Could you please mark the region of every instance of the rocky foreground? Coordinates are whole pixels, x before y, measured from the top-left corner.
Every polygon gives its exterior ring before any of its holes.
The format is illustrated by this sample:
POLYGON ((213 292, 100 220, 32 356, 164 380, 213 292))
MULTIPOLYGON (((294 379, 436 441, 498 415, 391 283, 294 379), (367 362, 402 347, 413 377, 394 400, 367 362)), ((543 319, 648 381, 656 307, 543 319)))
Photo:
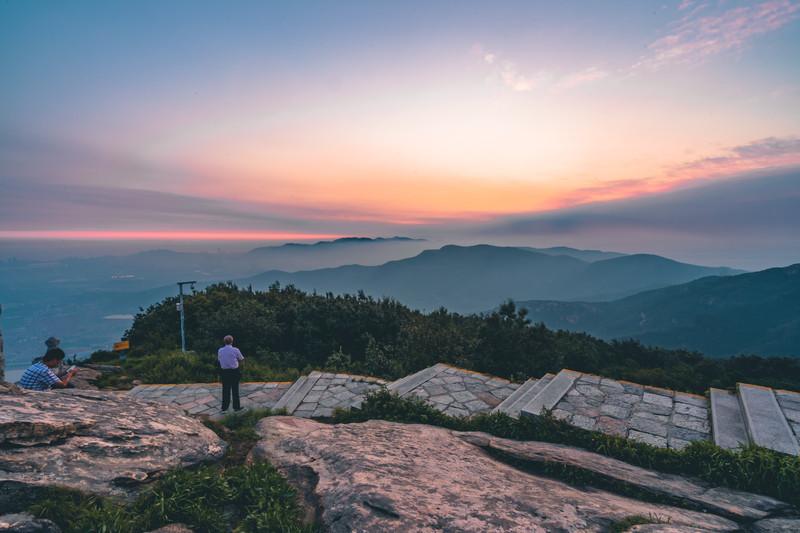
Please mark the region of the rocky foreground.
MULTIPOLYGON (((250 454, 253 460, 269 460, 285 474, 302 496, 309 520, 316 520, 331 531, 542 531, 606 531, 612 524, 632 516, 650 517, 664 523, 638 527, 640 531, 734 531, 746 527, 769 526, 768 516, 787 513, 787 505, 771 498, 707 486, 695 481, 654 472, 571 447, 532 442, 521 443, 478 433, 460 433, 430 426, 371 421, 361 424, 327 425, 296 417, 270 417, 259 421, 258 430, 262 438, 250 454), (532 473, 529 467, 546 464, 566 465, 585 472, 593 472, 609 486, 624 488, 629 497, 587 486, 576 486, 532 473)), ((790 526, 800 526, 800 522, 789 521, 790 526)))
MULTIPOLYGON (((613 524, 633 516, 646 517, 658 523, 636 526, 630 531, 686 532, 691 531, 800 531, 797 510, 772 498, 711 486, 695 480, 655 472, 572 447, 539 442, 519 442, 479 433, 457 432, 430 426, 374 421, 358 424, 327 425, 304 418, 286 416, 263 418, 256 427, 261 438, 251 452, 249 460, 267 460, 280 469, 298 490, 308 521, 330 531, 605 531, 613 524), (587 484, 568 484, 543 472, 578 473, 587 484)), ((226 443, 196 419, 171 406, 110 392, 79 390, 38 393, 0 386, 0 514, 24 511, 43 487, 61 487, 122 499, 133 497, 145 484, 168 470, 218 460, 224 455, 226 443)), ((52 524, 24 515, 0 515, 0 531, 57 531, 52 524)))
POLYGON ((67 390, 55 392, 21 392, 0 387, 0 511, 11 510, 34 498, 39 488, 54 486, 125 498, 132 496, 140 485, 167 470, 220 459, 224 455, 226 443, 200 422, 171 407, 150 402, 142 402, 117 393, 81 390, 67 390))

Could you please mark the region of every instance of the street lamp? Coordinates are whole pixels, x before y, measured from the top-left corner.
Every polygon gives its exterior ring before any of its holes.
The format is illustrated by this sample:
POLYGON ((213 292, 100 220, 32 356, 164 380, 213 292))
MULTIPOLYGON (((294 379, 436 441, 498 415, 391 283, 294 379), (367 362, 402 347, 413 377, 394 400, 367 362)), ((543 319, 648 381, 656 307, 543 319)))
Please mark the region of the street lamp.
POLYGON ((177 306, 180 313, 180 321, 181 343, 181 348, 182 352, 186 353, 185 328, 184 326, 185 322, 184 305, 183 296, 184 294, 183 289, 184 285, 189 285, 193 290, 196 281, 183 281, 177 283, 179 290, 179 302, 177 306))

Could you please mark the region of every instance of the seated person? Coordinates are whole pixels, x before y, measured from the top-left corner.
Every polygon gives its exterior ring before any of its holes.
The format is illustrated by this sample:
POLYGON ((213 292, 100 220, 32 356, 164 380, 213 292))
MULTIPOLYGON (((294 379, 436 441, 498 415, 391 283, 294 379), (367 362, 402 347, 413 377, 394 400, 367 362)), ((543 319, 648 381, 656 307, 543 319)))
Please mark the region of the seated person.
POLYGON ((18 384, 22 388, 41 391, 48 390, 52 388, 67 388, 70 381, 77 371, 77 369, 72 370, 66 374, 63 380, 54 373, 52 369, 58 367, 62 362, 65 356, 64 351, 59 348, 48 349, 41 362, 36 363, 29 367, 23 374, 18 384))

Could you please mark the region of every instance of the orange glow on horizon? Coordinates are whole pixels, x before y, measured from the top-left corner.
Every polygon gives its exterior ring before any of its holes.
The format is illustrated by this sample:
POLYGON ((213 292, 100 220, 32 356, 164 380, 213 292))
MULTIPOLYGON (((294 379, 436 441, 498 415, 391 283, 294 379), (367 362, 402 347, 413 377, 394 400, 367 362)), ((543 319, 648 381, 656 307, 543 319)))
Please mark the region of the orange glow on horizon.
POLYGON ((161 240, 220 241, 309 240, 332 239, 344 237, 346 235, 334 234, 321 234, 280 232, 216 231, 107 231, 84 230, 1 230, 0 239, 49 240, 131 240, 154 241, 161 240))

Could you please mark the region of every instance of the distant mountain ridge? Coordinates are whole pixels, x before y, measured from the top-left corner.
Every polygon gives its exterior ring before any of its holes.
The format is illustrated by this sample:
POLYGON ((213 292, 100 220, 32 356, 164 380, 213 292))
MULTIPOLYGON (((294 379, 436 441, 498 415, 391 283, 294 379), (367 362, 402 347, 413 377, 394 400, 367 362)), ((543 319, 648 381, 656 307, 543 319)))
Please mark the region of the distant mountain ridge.
POLYGON ((646 343, 671 348, 691 348, 710 355, 723 356, 747 353, 800 356, 800 263, 785 267, 725 277, 707 277, 683 284, 645 292, 614 301, 606 302, 522 301, 518 304, 528 309, 532 320, 545 323, 548 327, 573 331, 581 331, 604 338, 636 338, 646 343))
POLYGON ((244 278, 269 269, 302 270, 343 265, 358 261, 368 264, 382 264, 387 261, 417 254, 427 246, 425 241, 404 237, 373 238, 350 237, 341 239, 306 244, 298 243, 263 248, 255 253, 180 252, 163 249, 150 250, 127 255, 55 259, 44 261, 12 259, 0 260, 0 301, 4 306, 4 322, 9 365, 28 363, 32 357, 41 355, 42 340, 54 334, 64 340, 63 347, 70 353, 106 348, 122 334, 129 324, 125 321, 103 319, 110 315, 128 315, 176 291, 175 281, 197 279, 199 287, 209 283, 244 278))
POLYGON ((271 251, 291 249, 298 249, 327 248, 345 245, 376 244, 385 244, 407 242, 425 242, 425 239, 397 236, 391 237, 345 237, 332 240, 325 240, 312 243, 301 243, 291 242, 273 246, 256 247, 248 252, 249 254, 260 253, 267 251, 271 251))
POLYGON ((561 246, 556 247, 543 248, 525 247, 520 247, 524 249, 550 255, 563 255, 590 262, 621 257, 628 254, 598 250, 584 250, 561 246))
POLYGON ((464 313, 484 311, 507 299, 607 300, 629 295, 643 290, 680 283, 710 275, 729 275, 738 272, 728 268, 705 267, 681 263, 657 256, 639 254, 618 256, 590 262, 566 255, 540 252, 532 249, 486 245, 462 246, 448 245, 438 249, 426 250, 413 257, 389 262, 378 266, 352 265, 291 273, 279 270, 269 271, 242 281, 260 289, 272 283, 292 284, 303 290, 340 293, 364 292, 377 297, 389 296, 415 308, 430 310, 443 306, 451 310, 464 313))

